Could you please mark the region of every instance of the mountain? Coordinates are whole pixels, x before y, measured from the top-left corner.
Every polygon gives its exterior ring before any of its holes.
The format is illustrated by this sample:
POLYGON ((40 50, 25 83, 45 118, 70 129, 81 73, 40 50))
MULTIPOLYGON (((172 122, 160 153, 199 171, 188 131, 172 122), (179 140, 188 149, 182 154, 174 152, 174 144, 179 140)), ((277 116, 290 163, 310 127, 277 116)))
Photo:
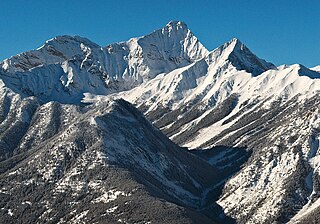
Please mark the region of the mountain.
MULTIPOLYGON (((236 69, 228 61, 223 61, 226 65, 207 69, 205 62, 200 66, 197 62, 192 66, 172 72, 159 79, 146 83, 144 87, 156 90, 155 86, 160 86, 159 90, 154 92, 147 90, 139 91, 140 86, 123 96, 138 104, 149 119, 176 143, 193 148, 211 148, 218 145, 248 148, 253 154, 240 172, 230 178, 225 186, 218 203, 224 210, 226 214, 236 219, 238 223, 285 223, 292 219, 302 223, 306 220, 317 220, 318 216, 311 216, 308 208, 313 210, 311 214, 317 214, 318 184, 319 179, 317 158, 319 154, 319 124, 320 74, 310 70, 301 65, 283 66, 272 68, 258 75, 249 73, 243 69, 236 69), (300 210, 307 212, 308 218, 298 218, 300 210), (175 79, 180 81, 165 82, 175 79)), ((242 157, 232 157, 233 161, 242 157)))
POLYGON ((140 84, 145 80, 151 79, 161 73, 166 73, 180 67, 185 66, 202 57, 207 54, 207 50, 203 46, 187 27, 183 22, 172 21, 163 28, 143 37, 133 38, 126 42, 111 44, 105 47, 101 47, 84 38, 68 36, 59 36, 48 41, 39 49, 17 55, 3 61, 0 65, 0 77, 7 86, 21 95, 26 96, 35 96, 44 102, 48 102, 52 100, 67 103, 79 103, 83 97, 83 93, 88 92, 96 94, 107 94, 130 89, 140 84))
POLYGON ((214 145, 207 142, 215 135, 227 128, 246 113, 255 110, 257 106, 267 107, 281 98, 284 102, 300 94, 302 98, 315 95, 320 89, 319 82, 320 74, 301 65, 281 66, 277 68, 273 65, 258 58, 247 49, 239 40, 234 39, 226 44, 214 50, 204 58, 195 62, 191 65, 160 76, 130 91, 117 94, 113 97, 121 97, 136 104, 146 115, 159 128, 176 143, 189 147, 210 147, 214 145), (255 71, 261 71, 265 70, 259 74, 251 72, 255 71))
MULTIPOLYGON (((191 148, 210 148, 221 145, 233 147, 244 147, 252 152, 250 159, 239 173, 229 179, 218 201, 219 205, 225 209, 226 214, 234 218, 240 223, 255 223, 286 222, 294 217, 307 203, 306 211, 310 207, 314 208, 313 203, 317 198, 318 174, 316 160, 318 153, 318 144, 319 126, 317 121, 319 114, 320 74, 299 64, 276 67, 256 57, 239 40, 233 40, 211 52, 203 59, 197 61, 190 65, 159 76, 129 91, 111 95, 115 98, 121 97, 137 105, 153 123, 177 144, 191 148), (234 63, 236 60, 248 63, 234 63), (250 197, 243 199, 250 191, 250 197), (264 65, 269 67, 261 67, 261 60, 264 65)), ((233 158, 234 161, 241 159, 242 154, 233 158)), ((103 100, 105 96, 98 96, 96 100, 103 100)), ((94 101, 94 97, 88 96, 88 100, 94 101)))
POLYGON ((202 193, 204 189, 222 180, 218 171, 203 160, 174 144, 146 120, 140 112, 124 100, 119 100, 84 106, 69 105, 51 102, 38 106, 33 115, 27 131, 20 140, 16 139, 18 144, 15 148, 14 155, 1 163, 0 193, 1 201, 1 223, 13 223, 15 219, 25 223, 40 222, 93 222, 106 223, 124 222, 191 223, 195 220, 205 223, 215 223, 196 210, 202 205, 202 193))
POLYGON ((27 220, 22 222, 82 222, 175 223, 316 223, 319 216, 319 187, 320 93, 320 74, 317 68, 309 69, 300 64, 276 66, 258 57, 244 44, 236 38, 209 52, 190 31, 184 22, 172 21, 164 27, 148 35, 102 47, 82 37, 60 36, 49 40, 39 49, 17 55, 3 61, 0 67, 0 187, 2 221, 8 223, 18 220, 27 220))

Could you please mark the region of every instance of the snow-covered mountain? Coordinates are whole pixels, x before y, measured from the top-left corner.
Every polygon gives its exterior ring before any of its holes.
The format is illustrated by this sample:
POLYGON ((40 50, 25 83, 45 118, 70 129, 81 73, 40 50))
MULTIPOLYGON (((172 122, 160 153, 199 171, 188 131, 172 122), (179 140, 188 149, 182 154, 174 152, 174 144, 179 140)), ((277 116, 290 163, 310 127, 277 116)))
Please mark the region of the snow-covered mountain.
POLYGON ((130 89, 146 80, 152 79, 161 73, 166 73, 178 68, 185 66, 202 57, 208 52, 198 40, 191 32, 184 23, 172 21, 163 28, 155 31, 148 35, 142 37, 129 39, 129 41, 112 44, 105 47, 101 47, 84 38, 67 36, 59 36, 48 41, 39 49, 17 55, 3 61, 0 65, 1 70, 0 77, 7 86, 20 94, 24 96, 35 96, 45 102, 53 100, 66 103, 75 103, 80 101, 83 97, 83 93, 88 92, 96 94, 107 94, 130 89))
MULTIPOLYGON (((245 147, 252 151, 252 155, 250 159, 239 173, 229 179, 217 203, 224 208, 226 213, 241 223, 283 223, 290 220, 303 223, 307 220, 317 220, 317 216, 310 215, 309 210, 315 210, 310 214, 315 214, 320 208, 317 203, 319 196, 318 184, 319 179, 317 158, 319 154, 319 124, 318 120, 320 107, 320 74, 301 65, 281 66, 276 68, 272 65, 259 74, 255 74, 245 68, 237 67, 230 60, 223 57, 214 60, 202 59, 187 67, 176 70, 148 82, 128 92, 119 95, 138 105, 145 113, 148 118, 176 143, 192 148, 211 148, 219 145, 245 147)), ((231 51, 221 52, 219 47, 208 55, 225 55, 231 51)), ((246 54, 236 54, 241 58, 245 58, 246 54)), ((252 67, 260 65, 253 63, 252 67)))
POLYGON ((82 37, 60 36, 49 40, 39 49, 17 55, 3 61, 0 65, 0 183, 1 211, 4 222, 25 218, 23 210, 28 208, 32 215, 29 222, 44 222, 50 219, 54 222, 102 222, 106 220, 110 222, 173 223, 211 222, 264 223, 313 223, 319 216, 319 186, 320 86, 320 73, 317 67, 309 69, 300 64, 275 66, 258 57, 236 38, 209 52, 190 31, 185 23, 173 20, 163 28, 141 37, 102 47, 82 37), (153 126, 126 100, 135 105, 157 128, 153 126), (56 205, 66 203, 62 210, 56 205), (20 195, 14 198, 9 195, 20 195))
MULTIPOLYGON (((270 108, 271 104, 281 99, 283 103, 299 95, 302 101, 319 93, 320 89, 320 74, 298 64, 289 66, 285 65, 277 67, 258 58, 236 38, 229 42, 211 52, 204 58, 190 65, 159 76, 152 80, 129 91, 113 95, 117 97, 122 97, 138 105, 153 122, 157 126, 173 140, 177 143, 191 148, 202 147, 210 147, 220 143, 206 144, 209 140, 231 125, 242 116, 255 110, 259 107, 270 108)), ((88 102, 91 96, 87 96, 88 102)))

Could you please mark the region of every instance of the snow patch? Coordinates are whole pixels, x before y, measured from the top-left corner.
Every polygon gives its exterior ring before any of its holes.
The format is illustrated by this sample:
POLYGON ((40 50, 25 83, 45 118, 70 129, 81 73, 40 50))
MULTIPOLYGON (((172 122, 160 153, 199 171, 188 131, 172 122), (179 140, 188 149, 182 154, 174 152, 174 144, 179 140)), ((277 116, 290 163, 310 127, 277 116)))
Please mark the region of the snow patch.
POLYGON ((111 190, 110 190, 97 198, 91 202, 94 203, 100 203, 98 202, 104 203, 108 203, 115 200, 120 196, 126 197, 131 196, 131 193, 126 193, 122 191, 118 191, 118 190, 113 189, 111 190))
POLYGON ((8 215, 13 216, 13 212, 12 209, 8 209, 8 215))
POLYGON ((115 210, 119 207, 117 206, 110 208, 105 211, 109 214, 115 212, 115 210))

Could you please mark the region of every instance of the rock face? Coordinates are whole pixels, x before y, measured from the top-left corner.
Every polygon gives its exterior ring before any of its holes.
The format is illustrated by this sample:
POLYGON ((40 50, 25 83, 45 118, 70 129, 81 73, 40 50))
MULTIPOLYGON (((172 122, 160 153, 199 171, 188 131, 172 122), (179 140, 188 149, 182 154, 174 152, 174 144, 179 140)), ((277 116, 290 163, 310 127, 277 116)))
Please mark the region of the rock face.
POLYGON ((296 223, 317 222, 320 209, 319 195, 320 87, 320 73, 317 67, 309 69, 300 64, 276 66, 259 58, 236 38, 210 52, 206 50, 183 22, 172 21, 163 28, 145 36, 101 47, 84 38, 78 37, 62 36, 51 39, 38 49, 5 59, 0 65, 0 209, 2 222, 9 223, 18 220, 27 223, 33 222, 142 223, 211 223, 215 222, 260 223, 296 223), (130 104, 134 104, 143 114, 130 104))

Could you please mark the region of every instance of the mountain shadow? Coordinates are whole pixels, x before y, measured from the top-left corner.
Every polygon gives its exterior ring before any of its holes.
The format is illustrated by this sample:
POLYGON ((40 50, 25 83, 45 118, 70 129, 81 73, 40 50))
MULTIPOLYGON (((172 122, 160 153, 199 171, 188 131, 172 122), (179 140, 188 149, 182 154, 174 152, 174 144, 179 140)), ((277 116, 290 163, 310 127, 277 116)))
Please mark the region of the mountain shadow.
POLYGON ((197 149, 189 151, 191 153, 198 156, 208 162, 209 164, 217 169, 219 174, 219 179, 203 192, 202 197, 202 204, 199 210, 208 217, 218 223, 236 223, 236 220, 228 216, 224 213, 223 208, 216 203, 223 191, 226 182, 234 175, 241 170, 241 169, 251 156, 252 152, 248 148, 244 147, 232 147, 219 145, 215 147, 206 149, 197 149))
MULTIPOLYGON (((146 172, 136 167, 130 167, 130 171, 133 175, 135 180, 146 188, 150 196, 157 198, 162 201, 166 201, 177 205, 186 209, 188 213, 187 217, 193 221, 193 223, 216 223, 231 224, 236 223, 236 220, 226 215, 222 207, 217 202, 223 191, 226 182, 234 175, 241 170, 243 166, 248 160, 252 153, 245 147, 216 146, 208 149, 203 149, 187 150, 187 148, 181 148, 179 149, 185 152, 181 154, 183 157, 190 154, 201 160, 204 164, 208 164, 212 167, 205 170, 201 170, 201 172, 207 172, 206 176, 215 177, 210 179, 211 183, 208 185, 203 187, 199 197, 200 203, 196 205, 187 203, 179 198, 173 197, 170 193, 166 192, 167 188, 162 188, 162 183, 160 183, 146 172)), ((181 172, 173 167, 171 167, 169 171, 170 175, 179 177, 174 180, 182 185, 184 181, 181 177, 181 172)), ((119 163, 115 166, 119 166, 123 168, 128 169, 127 165, 119 165, 119 163)), ((189 166, 194 168, 194 164, 189 166)), ((201 176, 204 174, 198 174, 201 176)))

